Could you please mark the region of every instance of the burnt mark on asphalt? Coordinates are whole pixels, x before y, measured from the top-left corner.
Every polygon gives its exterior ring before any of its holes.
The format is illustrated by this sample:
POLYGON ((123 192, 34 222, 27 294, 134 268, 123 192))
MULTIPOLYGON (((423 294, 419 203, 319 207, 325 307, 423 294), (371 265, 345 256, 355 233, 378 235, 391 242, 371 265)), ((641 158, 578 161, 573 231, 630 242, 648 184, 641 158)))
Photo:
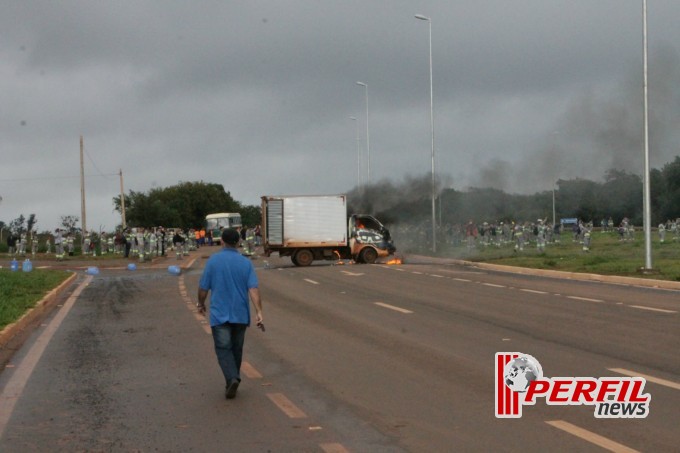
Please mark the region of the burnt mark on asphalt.
POLYGON ((102 430, 109 424, 113 399, 109 391, 112 385, 111 378, 111 372, 115 364, 111 355, 103 343, 100 332, 95 328, 85 326, 71 333, 69 340, 69 349, 68 372, 72 385, 69 389, 70 397, 75 412, 81 420, 72 426, 81 426, 84 433, 102 430))

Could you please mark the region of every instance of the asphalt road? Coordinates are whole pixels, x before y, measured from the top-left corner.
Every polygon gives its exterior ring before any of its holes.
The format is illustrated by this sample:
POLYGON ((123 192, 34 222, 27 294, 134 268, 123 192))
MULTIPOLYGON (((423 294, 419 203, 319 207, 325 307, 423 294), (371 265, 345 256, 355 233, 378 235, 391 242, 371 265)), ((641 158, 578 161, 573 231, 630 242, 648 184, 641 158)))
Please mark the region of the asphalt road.
POLYGON ((248 330, 243 383, 235 400, 225 400, 223 383, 205 320, 196 314, 193 304, 203 261, 200 257, 178 278, 163 269, 105 270, 87 281, 83 273, 57 308, 16 354, 0 376, 0 451, 270 451, 274 452, 487 451, 603 451, 677 451, 680 440, 680 292, 665 290, 507 274, 447 264, 363 265, 320 265, 296 269, 285 259, 255 260, 264 302, 266 332, 248 330), (543 401, 524 407, 521 419, 499 419, 494 416, 494 354, 502 351, 528 353, 540 360, 545 376, 624 376, 624 372, 647 377, 646 391, 651 394, 650 413, 645 419, 595 419, 592 406, 547 406, 543 401))

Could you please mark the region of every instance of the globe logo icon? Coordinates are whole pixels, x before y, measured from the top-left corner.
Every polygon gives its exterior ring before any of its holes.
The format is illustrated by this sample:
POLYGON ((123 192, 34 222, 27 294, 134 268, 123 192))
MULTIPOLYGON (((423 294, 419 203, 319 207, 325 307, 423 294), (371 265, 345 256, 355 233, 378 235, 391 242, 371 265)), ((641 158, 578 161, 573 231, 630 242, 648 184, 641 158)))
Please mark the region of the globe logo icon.
POLYGON ((516 392, 522 393, 526 392, 532 382, 543 377, 542 367, 538 361, 533 357, 529 355, 523 355, 513 359, 504 366, 504 381, 507 387, 516 392))

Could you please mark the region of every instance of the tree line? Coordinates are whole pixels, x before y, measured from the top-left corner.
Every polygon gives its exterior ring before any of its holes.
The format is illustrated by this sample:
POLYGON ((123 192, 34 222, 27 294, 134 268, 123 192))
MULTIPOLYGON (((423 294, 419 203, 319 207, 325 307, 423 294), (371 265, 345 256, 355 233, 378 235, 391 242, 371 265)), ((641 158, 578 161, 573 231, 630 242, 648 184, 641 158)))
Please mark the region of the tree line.
MULTIPOLYGON (((187 229, 204 227, 206 215, 223 212, 240 213, 244 225, 252 226, 261 223, 260 208, 256 206, 247 206, 235 200, 231 195, 221 184, 201 182, 182 182, 173 186, 162 188, 154 188, 146 192, 131 191, 125 195, 125 207, 126 221, 127 225, 149 228, 161 226, 168 228, 178 228, 187 229)), ((114 210, 122 213, 121 196, 113 197, 114 210)))
MULTIPOLYGON (((125 195, 126 221, 129 226, 179 228, 189 229, 203 226, 207 214, 222 212, 240 212, 244 225, 261 225, 261 211, 259 206, 245 205, 235 200, 221 184, 200 182, 181 182, 174 186, 151 189, 147 192, 131 191, 125 195)), ((612 218, 617 226, 626 216, 634 225, 643 225, 642 176, 620 170, 612 169, 606 172, 601 182, 577 178, 557 180, 554 193, 556 218, 577 218, 599 224, 600 220, 612 218)), ((497 189, 472 187, 462 191, 451 188, 438 189, 436 201, 436 221, 441 224, 464 223, 471 219, 477 222, 490 221, 533 221, 540 218, 552 221, 553 190, 537 192, 531 195, 511 194, 497 189)), ((386 180, 368 185, 360 190, 356 187, 347 194, 350 213, 373 214, 385 224, 403 223, 418 224, 429 222, 431 218, 431 175, 408 177, 398 183, 386 180)), ((676 156, 674 160, 650 172, 652 226, 680 216, 680 156, 676 156)), ((22 215, 7 224, 0 220, 0 239, 10 230, 18 233, 34 230, 38 220, 34 213, 27 218, 22 215)), ((66 231, 75 231, 78 217, 64 216, 61 221, 66 231)), ((113 197, 114 208, 121 213, 121 198, 113 197)))
MULTIPOLYGON (((603 181, 599 182, 578 178, 557 180, 554 192, 555 217, 558 223, 560 218, 575 218, 598 225, 602 219, 612 218, 617 226, 626 217, 635 225, 643 225, 643 182, 641 176, 617 169, 610 169, 605 173, 603 181)), ((528 195, 507 193, 498 189, 473 187, 462 191, 451 188, 438 189, 435 203, 436 219, 439 224, 464 223, 471 219, 476 222, 491 221, 534 221, 540 218, 552 222, 553 204, 553 190, 547 190, 528 195)), ((361 192, 356 188, 348 194, 351 212, 373 214, 385 224, 404 223, 415 224, 429 222, 431 218, 431 175, 419 177, 408 177, 402 182, 383 181, 367 186, 361 192)), ((653 169, 650 174, 652 225, 680 217, 680 155, 671 162, 666 164, 660 169, 653 169)))

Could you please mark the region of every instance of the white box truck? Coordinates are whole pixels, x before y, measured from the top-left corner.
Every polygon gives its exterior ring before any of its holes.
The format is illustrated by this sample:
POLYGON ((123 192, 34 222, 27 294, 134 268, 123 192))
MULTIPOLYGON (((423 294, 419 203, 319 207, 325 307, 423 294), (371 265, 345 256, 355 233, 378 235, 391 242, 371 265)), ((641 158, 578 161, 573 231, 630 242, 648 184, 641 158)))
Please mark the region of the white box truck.
POLYGON ((282 256, 290 256, 293 263, 297 266, 308 266, 315 260, 353 259, 357 262, 374 263, 378 257, 389 256, 396 251, 388 230, 374 217, 367 215, 348 215, 346 195, 330 195, 326 196, 262 196, 262 211, 264 252, 268 256, 275 252, 282 256))

